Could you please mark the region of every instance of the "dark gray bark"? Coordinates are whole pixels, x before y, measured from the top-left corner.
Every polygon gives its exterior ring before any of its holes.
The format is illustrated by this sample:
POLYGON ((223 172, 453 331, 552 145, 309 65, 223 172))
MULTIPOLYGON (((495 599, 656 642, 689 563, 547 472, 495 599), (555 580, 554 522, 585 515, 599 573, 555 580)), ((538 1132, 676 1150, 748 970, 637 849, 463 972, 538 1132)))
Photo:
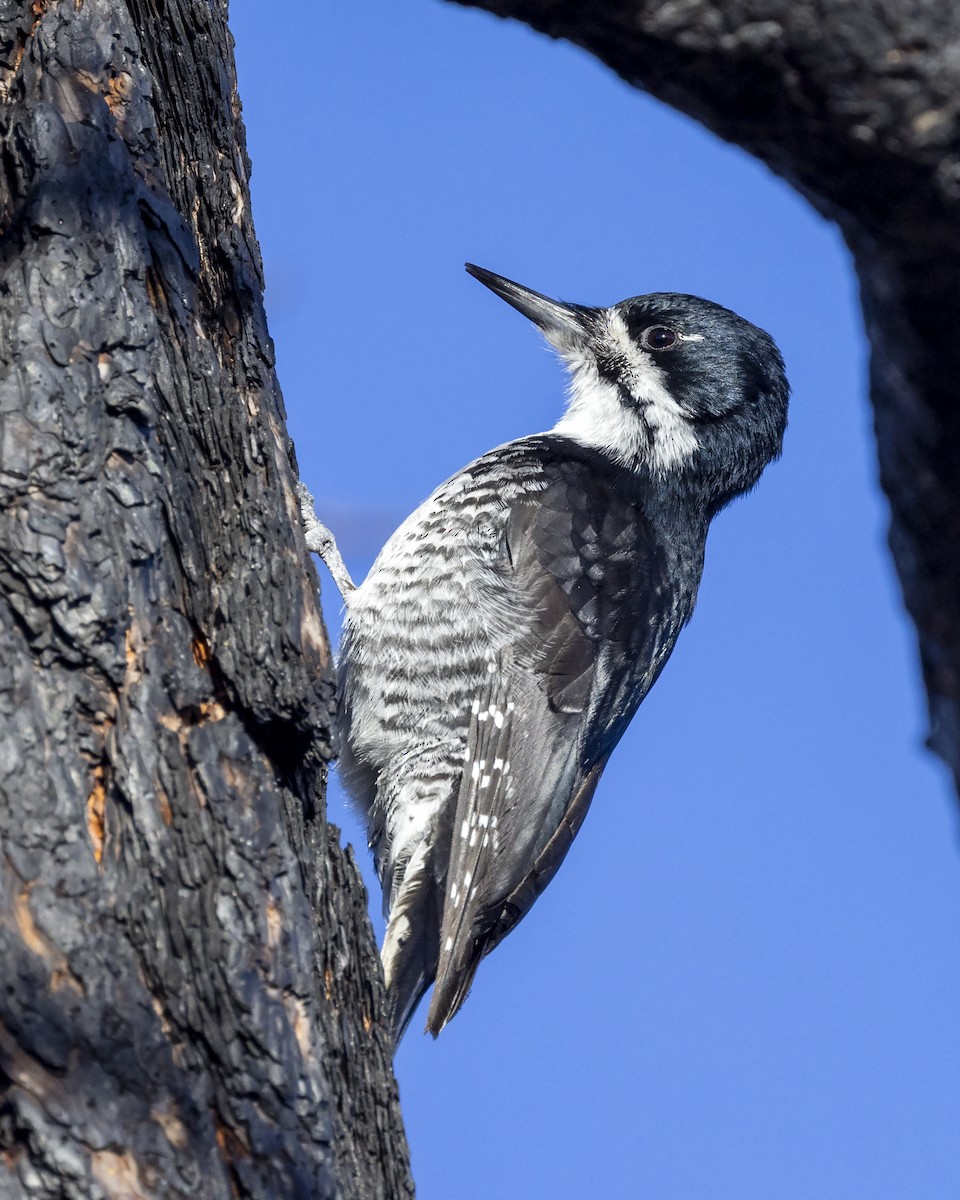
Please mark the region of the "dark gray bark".
POLYGON ((261 303, 261 266, 249 210, 248 171, 224 0, 0 0, 0 935, 0 1193, 2 1197, 387 1197, 412 1195, 388 1040, 380 1023, 381 981, 362 883, 323 815, 333 693, 329 650, 298 522, 294 464, 261 303))
POLYGON ((837 222, 853 254, 872 354, 870 381, 878 444, 880 476, 892 510, 890 541, 908 609, 916 625, 931 719, 931 744, 960 780, 960 290, 960 12, 955 0, 864 0, 472 0, 462 0, 584 46, 628 81, 698 119, 722 137, 744 147, 797 187, 821 213, 837 222))

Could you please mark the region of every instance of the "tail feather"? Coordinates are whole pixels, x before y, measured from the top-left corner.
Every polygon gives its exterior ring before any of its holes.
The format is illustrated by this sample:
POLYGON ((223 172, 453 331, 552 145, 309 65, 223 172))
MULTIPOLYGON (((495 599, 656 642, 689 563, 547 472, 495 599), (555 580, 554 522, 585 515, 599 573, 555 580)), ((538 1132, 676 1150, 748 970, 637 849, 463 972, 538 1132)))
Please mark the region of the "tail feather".
POLYGON ((421 843, 409 862, 391 912, 381 954, 387 991, 386 1010, 395 1044, 399 1043, 420 1001, 436 975, 439 938, 439 914, 432 896, 435 886, 428 869, 430 852, 426 843, 421 843))
POLYGON ((395 1046, 399 1044, 423 996, 429 987, 431 979, 416 953, 408 952, 400 960, 397 973, 393 978, 387 990, 386 1005, 387 1018, 395 1046))

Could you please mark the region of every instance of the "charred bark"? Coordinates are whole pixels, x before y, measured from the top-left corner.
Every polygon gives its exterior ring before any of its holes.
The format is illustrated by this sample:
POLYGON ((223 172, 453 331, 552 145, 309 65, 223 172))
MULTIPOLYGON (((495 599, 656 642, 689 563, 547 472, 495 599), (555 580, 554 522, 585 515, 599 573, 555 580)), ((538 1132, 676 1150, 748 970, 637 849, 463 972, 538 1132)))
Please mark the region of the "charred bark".
POLYGON ((0 956, 0 1194, 4 1197, 387 1197, 412 1195, 388 1038, 380 1022, 380 977, 362 883, 323 813, 333 688, 328 645, 298 521, 296 473, 261 302, 261 266, 249 210, 248 171, 224 0, 8 0, 0 3, 0 956))
POLYGON ((960 11, 954 0, 845 2, 834 0, 463 0, 585 47, 628 81, 696 118, 720 136, 741 145, 794 185, 822 214, 837 222, 853 254, 872 354, 870 378, 881 480, 891 506, 890 541, 908 609, 915 622, 931 720, 930 745, 946 760, 960 786, 960 316, 960 11))

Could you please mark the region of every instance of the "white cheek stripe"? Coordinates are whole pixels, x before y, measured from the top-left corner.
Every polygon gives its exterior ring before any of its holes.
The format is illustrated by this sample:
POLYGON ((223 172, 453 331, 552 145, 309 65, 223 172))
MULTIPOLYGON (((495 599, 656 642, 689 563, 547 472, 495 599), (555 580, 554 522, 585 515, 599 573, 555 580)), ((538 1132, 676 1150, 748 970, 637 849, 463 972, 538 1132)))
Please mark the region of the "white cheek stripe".
POLYGON ((592 354, 582 349, 565 353, 564 358, 571 372, 571 393, 567 411, 554 430, 608 453, 623 465, 634 467, 641 461, 660 474, 675 470, 688 460, 698 448, 697 438, 683 410, 666 387, 663 373, 650 356, 633 342, 620 313, 612 309, 607 311, 607 342, 615 358, 624 365, 624 383, 637 406, 636 410, 624 404, 617 386, 601 378, 592 354))
POLYGON ((623 465, 632 468, 648 456, 648 435, 639 413, 629 411, 622 401, 617 387, 601 378, 592 357, 581 356, 574 360, 571 356, 566 359, 571 371, 570 396, 566 413, 556 425, 554 431, 608 454, 623 465))

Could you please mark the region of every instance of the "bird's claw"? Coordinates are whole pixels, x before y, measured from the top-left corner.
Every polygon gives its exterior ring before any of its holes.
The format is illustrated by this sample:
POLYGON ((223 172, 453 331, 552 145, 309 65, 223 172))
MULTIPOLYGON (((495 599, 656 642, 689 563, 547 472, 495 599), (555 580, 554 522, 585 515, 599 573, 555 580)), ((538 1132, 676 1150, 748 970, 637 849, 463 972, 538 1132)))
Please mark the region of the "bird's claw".
POLYGON ((317 517, 313 497, 303 482, 297 482, 297 494, 299 499, 305 542, 308 551, 315 553, 323 560, 340 592, 344 598, 356 588, 343 561, 333 534, 317 517))

